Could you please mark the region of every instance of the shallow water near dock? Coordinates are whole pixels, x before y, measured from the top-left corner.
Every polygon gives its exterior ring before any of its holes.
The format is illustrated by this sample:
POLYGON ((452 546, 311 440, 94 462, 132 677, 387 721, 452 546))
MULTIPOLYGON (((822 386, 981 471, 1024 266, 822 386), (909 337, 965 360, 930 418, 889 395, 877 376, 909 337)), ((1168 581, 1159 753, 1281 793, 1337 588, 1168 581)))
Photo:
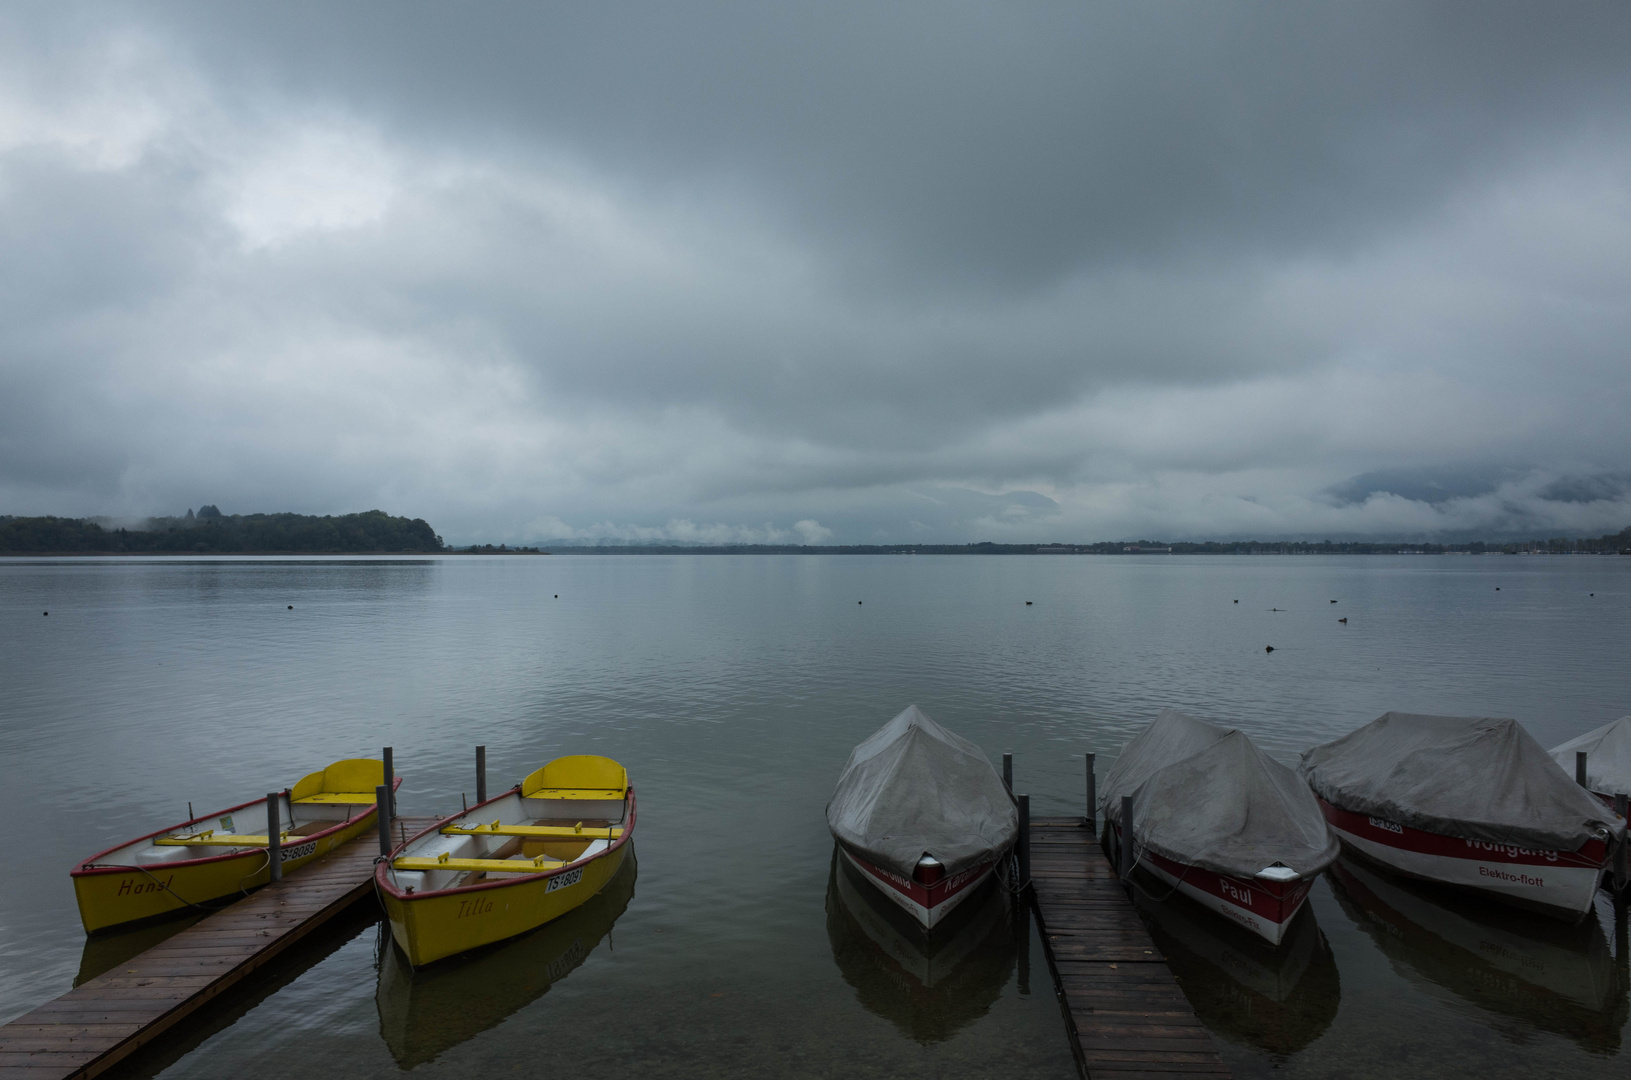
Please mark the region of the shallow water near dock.
MULTIPOLYGON (((485 743, 495 791, 561 753, 603 753, 627 764, 641 804, 634 864, 574 915, 515 941, 414 974, 368 915, 340 922, 113 1074, 174 1077, 529 1074, 557 1066, 655 1076, 1073 1077, 1076 1072, 1037 936, 992 892, 947 940, 923 951, 835 866, 822 810, 850 748, 911 702, 997 757, 1007 750, 1038 817, 1083 812, 1082 752, 1098 752, 1101 777, 1123 742, 1168 705, 1244 729, 1283 762, 1388 710, 1515 716, 1547 747, 1631 711, 1631 559, 1579 557, 608 556, 400 559, 0 560, 0 800, 14 873, 0 900, 0 1020, 15 1017, 152 943, 154 932, 84 940, 67 874, 74 861, 132 836, 287 785, 332 760, 395 747, 403 815, 446 813, 474 790, 473 746, 485 743)), ((1623 928, 1602 896, 1596 918, 1569 928, 1404 885, 1360 865, 1322 878, 1286 947, 1271 953, 1182 902, 1144 903, 1153 932, 1236 1077, 1573 1077, 1627 1071, 1629 969, 1623 928)))

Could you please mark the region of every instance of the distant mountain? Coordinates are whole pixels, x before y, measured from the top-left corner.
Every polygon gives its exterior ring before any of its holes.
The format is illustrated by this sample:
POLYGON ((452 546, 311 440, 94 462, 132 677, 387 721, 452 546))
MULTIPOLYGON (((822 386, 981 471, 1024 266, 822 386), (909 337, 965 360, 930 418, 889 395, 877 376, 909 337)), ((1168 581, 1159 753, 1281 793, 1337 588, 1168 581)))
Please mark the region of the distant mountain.
POLYGON ((205 506, 196 516, 190 509, 185 517, 152 518, 136 528, 107 527, 95 520, 51 517, 0 517, 0 554, 96 553, 211 554, 431 553, 444 551, 443 539, 422 519, 391 516, 380 510, 336 516, 314 516, 289 513, 271 514, 223 515, 213 506, 205 506))

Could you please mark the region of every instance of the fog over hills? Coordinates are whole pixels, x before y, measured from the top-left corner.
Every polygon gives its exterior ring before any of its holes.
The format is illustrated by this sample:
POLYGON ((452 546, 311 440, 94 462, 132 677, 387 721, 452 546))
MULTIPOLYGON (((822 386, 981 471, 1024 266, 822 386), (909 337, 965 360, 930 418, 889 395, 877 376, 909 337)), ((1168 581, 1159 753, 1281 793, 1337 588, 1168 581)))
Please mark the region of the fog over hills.
POLYGON ((946 543, 1114 539, 1598 536, 1631 523, 1631 379, 1631 7, 1620 3, 973 5, 358 4, 15 4, 0 9, 0 514, 136 517, 177 513, 205 498, 320 515, 382 505, 432 521, 449 542, 946 543))

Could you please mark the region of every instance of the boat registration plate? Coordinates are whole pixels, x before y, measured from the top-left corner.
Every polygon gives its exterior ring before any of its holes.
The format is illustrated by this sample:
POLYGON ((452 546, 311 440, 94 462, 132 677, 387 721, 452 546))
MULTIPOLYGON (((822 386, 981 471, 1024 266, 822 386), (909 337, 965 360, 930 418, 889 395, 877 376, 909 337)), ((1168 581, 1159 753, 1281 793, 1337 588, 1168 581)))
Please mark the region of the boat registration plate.
POLYGON ((297 846, 281 848, 281 863, 305 857, 315 852, 316 842, 312 841, 297 846))
POLYGON ((546 888, 546 893, 577 884, 581 880, 583 873, 583 868, 579 868, 557 875, 551 878, 546 888))

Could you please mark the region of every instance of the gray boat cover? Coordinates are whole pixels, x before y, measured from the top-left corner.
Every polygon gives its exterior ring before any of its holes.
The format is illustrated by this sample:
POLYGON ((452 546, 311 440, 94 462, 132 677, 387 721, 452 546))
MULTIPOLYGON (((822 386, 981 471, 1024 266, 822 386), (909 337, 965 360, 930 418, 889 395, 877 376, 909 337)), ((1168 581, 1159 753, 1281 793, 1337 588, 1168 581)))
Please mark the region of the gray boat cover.
POLYGON ((1303 753, 1300 772, 1315 793, 1337 807, 1448 836, 1547 850, 1574 851, 1594 836, 1624 831, 1601 802, 1577 785, 1517 721, 1509 718, 1438 716, 1389 712, 1352 733, 1303 753))
POLYGON ((1623 793, 1631 794, 1631 716, 1626 716, 1553 748, 1549 753, 1570 777, 1575 776, 1575 755, 1577 751, 1587 751, 1587 786, 1591 791, 1607 795, 1623 793))
POLYGON ((1170 708, 1162 711, 1148 727, 1125 745, 1099 790, 1102 812, 1107 819, 1119 816, 1121 796, 1131 794, 1156 771, 1198 753, 1233 730, 1194 718, 1178 710, 1170 708))
POLYGON ((1293 770, 1267 756, 1242 732, 1200 721, 1175 710, 1166 710, 1125 748, 1106 781, 1114 801, 1107 803, 1117 813, 1121 794, 1133 795, 1134 836, 1140 849, 1153 851, 1177 862, 1232 876, 1249 877, 1275 864, 1288 867, 1303 877, 1314 877, 1338 857, 1339 845, 1311 792, 1293 770))
POLYGON ((909 878, 925 853, 944 863, 949 876, 1005 851, 1017 835, 1017 809, 986 755, 973 743, 942 728, 913 704, 853 750, 827 807, 828 824, 834 837, 874 863, 909 878))

